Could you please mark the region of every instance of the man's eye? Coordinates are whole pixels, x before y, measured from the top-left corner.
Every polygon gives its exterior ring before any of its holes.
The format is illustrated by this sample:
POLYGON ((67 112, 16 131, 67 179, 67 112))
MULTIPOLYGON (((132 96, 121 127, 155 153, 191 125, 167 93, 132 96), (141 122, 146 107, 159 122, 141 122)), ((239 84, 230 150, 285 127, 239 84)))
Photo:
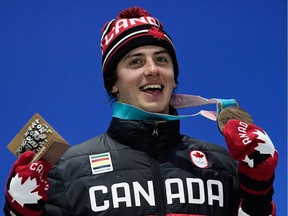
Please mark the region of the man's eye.
POLYGON ((157 60, 159 62, 167 62, 167 58, 163 57, 158 57, 157 60))
POLYGON ((141 62, 141 60, 139 59, 134 59, 130 61, 129 60, 129 65, 134 65, 142 63, 141 62))

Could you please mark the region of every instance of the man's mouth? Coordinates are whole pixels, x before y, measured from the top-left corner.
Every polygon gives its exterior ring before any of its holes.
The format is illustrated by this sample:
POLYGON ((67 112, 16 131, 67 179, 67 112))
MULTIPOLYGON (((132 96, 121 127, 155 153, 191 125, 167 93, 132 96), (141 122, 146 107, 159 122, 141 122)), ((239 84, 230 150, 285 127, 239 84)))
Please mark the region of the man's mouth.
POLYGON ((163 89, 165 87, 158 84, 149 84, 151 85, 147 85, 140 87, 140 90, 146 93, 160 93, 163 89))

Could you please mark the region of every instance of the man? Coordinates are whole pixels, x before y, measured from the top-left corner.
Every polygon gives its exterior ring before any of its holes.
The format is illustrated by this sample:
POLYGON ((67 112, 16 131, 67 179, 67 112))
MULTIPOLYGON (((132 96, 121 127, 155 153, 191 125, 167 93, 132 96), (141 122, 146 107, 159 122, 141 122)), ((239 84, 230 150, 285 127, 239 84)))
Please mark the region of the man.
POLYGON ((179 133, 180 120, 169 120, 169 116, 177 116, 177 111, 170 105, 171 97, 176 86, 179 72, 175 50, 171 38, 164 30, 160 21, 153 17, 143 9, 134 7, 122 11, 117 18, 105 24, 102 33, 101 43, 104 84, 109 95, 116 100, 110 125, 106 133, 69 149, 51 171, 48 163, 42 160, 32 164, 30 162, 35 153, 25 152, 14 164, 7 185, 5 211, 6 215, 157 215, 181 216, 188 215, 275 215, 275 207, 272 201, 274 172, 277 162, 277 153, 267 134, 257 126, 236 120, 229 120, 223 131, 230 154, 220 146, 197 140, 179 133), (15 176, 24 180, 36 181, 39 186, 30 194, 27 189, 19 201, 19 194, 15 195, 15 176), (231 157, 239 161, 238 165, 231 157))

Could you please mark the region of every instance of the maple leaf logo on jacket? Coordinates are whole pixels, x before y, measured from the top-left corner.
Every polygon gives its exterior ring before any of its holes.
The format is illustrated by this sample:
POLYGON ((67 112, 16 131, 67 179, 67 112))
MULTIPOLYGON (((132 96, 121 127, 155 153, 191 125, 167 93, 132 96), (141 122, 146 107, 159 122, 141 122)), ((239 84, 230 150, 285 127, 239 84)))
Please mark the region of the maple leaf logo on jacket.
POLYGON ((35 178, 31 179, 30 176, 22 185, 22 177, 19 177, 18 173, 17 172, 16 176, 11 179, 10 188, 12 189, 8 190, 8 191, 12 198, 13 198, 12 202, 17 201, 23 208, 24 204, 37 204, 38 200, 40 200, 42 197, 38 195, 38 191, 34 191, 38 186, 35 178))
POLYGON ((207 168, 208 166, 208 162, 206 156, 203 152, 196 150, 194 150, 190 152, 190 157, 193 164, 200 168, 207 168))

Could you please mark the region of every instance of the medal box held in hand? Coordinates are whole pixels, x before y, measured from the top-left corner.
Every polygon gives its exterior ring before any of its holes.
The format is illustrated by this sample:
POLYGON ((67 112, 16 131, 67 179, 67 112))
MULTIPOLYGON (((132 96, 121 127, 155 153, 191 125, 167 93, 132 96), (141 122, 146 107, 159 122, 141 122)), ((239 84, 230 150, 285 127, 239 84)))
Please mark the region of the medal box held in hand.
POLYGON ((64 139, 64 138, 59 135, 56 130, 53 129, 52 126, 47 123, 40 115, 36 113, 32 117, 8 145, 7 147, 14 155, 18 157, 24 152, 32 150, 36 153, 32 161, 33 162, 38 161, 40 158, 47 161, 52 165, 54 165, 66 151, 69 147, 69 145, 64 139))

